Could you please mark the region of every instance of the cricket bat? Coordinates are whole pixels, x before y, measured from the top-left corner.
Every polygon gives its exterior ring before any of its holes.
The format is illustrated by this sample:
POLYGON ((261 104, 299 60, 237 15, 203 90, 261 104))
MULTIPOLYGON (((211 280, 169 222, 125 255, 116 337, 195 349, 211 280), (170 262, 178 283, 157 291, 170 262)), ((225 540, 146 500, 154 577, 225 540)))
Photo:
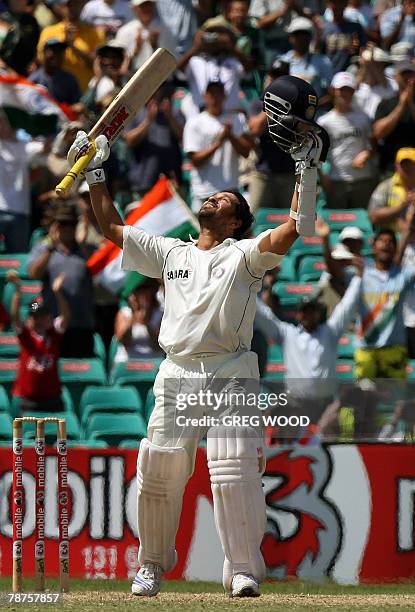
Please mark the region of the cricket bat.
MULTIPOLYGON (((88 134, 92 144, 98 135, 105 134, 111 147, 126 125, 130 123, 137 113, 146 103, 168 77, 176 69, 176 60, 170 52, 163 48, 159 48, 152 55, 138 70, 130 79, 109 106, 88 134)), ((93 145, 87 154, 79 158, 71 169, 57 186, 55 190, 58 195, 62 195, 69 190, 95 154, 95 148, 93 145)))

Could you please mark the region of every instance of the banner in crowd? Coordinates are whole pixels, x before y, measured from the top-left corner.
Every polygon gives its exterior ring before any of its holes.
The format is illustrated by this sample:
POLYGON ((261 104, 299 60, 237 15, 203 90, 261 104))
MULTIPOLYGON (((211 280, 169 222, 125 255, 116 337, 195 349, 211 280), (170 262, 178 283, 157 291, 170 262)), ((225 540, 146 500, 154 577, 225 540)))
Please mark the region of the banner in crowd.
MULTIPOLYGON (((161 176, 151 190, 139 201, 134 209, 125 219, 125 223, 141 229, 152 235, 161 235, 189 240, 189 234, 194 236, 198 231, 198 224, 193 214, 166 177, 161 176)), ((88 267, 91 274, 105 287, 116 294, 122 290, 123 295, 128 296, 143 277, 135 273, 127 273, 121 269, 122 250, 108 240, 99 250, 94 253, 88 261, 88 267)))
POLYGON ((33 136, 43 136, 54 134, 58 131, 58 125, 74 118, 69 106, 58 103, 48 92, 44 87, 38 85, 19 75, 4 73, 0 75, 0 107, 5 113, 12 129, 23 129, 33 136))
MULTIPOLYGON (((263 552, 270 577, 281 578, 292 576, 320 580, 327 576, 340 583, 387 582, 415 578, 414 519, 415 468, 415 447, 407 445, 386 445, 377 444, 305 446, 270 451, 264 481, 268 520, 267 532, 263 542, 263 552)), ((77 448, 68 450, 70 503, 70 571, 72 577, 132 579, 137 569, 136 489, 135 473, 137 452, 130 450, 77 448)), ((168 577, 220 581, 223 556, 214 523, 211 491, 205 451, 199 448, 194 473, 186 489, 180 526, 177 539, 178 564, 168 577)), ((10 576, 12 571, 12 534, 11 515, 12 453, 10 449, 0 447, 0 575, 10 576)), ((56 491, 56 455, 48 448, 45 495, 46 573, 55 576, 58 569, 56 491)), ((34 574, 34 492, 35 454, 33 449, 24 449, 25 512, 23 526, 25 575, 34 574)))

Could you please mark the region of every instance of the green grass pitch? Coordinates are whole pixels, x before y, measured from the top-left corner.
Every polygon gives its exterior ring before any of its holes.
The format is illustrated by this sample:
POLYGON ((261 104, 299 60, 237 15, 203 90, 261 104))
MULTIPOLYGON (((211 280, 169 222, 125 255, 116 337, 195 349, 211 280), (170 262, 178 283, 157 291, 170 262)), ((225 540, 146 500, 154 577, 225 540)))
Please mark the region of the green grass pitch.
MULTIPOLYGON (((341 586, 332 583, 316 584, 295 580, 283 582, 267 582, 262 587, 262 597, 255 599, 230 599, 224 595, 221 586, 216 583, 204 582, 164 581, 162 594, 155 598, 138 598, 131 595, 129 582, 117 580, 71 580, 70 587, 72 591, 64 596, 62 605, 11 604, 2 603, 10 610, 34 611, 44 612, 61 609, 72 611, 95 612, 99 610, 123 612, 125 610, 143 610, 167 612, 219 612, 233 610, 280 612, 295 611, 310 611, 317 612, 331 609, 344 612, 355 611, 374 612, 381 610, 413 611, 415 607, 415 583, 391 585, 341 586)), ((11 591, 11 579, 0 578, 0 592, 5 593, 11 591)), ((52 592, 57 591, 58 585, 56 581, 48 580, 47 589, 52 592)), ((33 590, 33 580, 28 579, 24 581, 25 591, 33 590)))

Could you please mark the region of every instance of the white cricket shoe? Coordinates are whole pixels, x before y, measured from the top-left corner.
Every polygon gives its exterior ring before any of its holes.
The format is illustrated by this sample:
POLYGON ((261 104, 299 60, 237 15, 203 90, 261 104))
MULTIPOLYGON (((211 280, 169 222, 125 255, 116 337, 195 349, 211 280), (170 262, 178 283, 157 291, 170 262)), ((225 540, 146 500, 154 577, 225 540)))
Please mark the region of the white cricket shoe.
POLYGON ((231 587, 230 597, 256 597, 260 596, 259 585, 257 581, 251 575, 240 573, 233 576, 231 587))
POLYGON ((132 584, 131 590, 134 595, 152 597, 157 595, 160 592, 161 578, 163 574, 163 569, 158 564, 150 563, 146 563, 141 566, 132 584))

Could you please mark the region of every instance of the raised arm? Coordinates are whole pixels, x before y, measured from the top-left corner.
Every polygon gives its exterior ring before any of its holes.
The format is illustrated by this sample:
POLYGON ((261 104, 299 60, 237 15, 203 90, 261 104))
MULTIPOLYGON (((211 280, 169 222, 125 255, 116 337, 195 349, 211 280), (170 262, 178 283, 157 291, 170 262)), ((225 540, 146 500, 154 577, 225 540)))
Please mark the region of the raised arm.
POLYGON ((10 270, 7 274, 6 280, 9 282, 14 284, 15 290, 12 298, 11 307, 11 318, 13 326, 18 329, 21 327, 20 311, 21 301, 21 293, 20 278, 15 270, 10 270))
POLYGON ((57 303, 58 307, 58 311, 60 319, 60 326, 62 333, 68 328, 71 315, 70 307, 68 302, 64 295, 62 289, 66 274, 63 272, 56 277, 52 285, 52 290, 55 296, 57 303))
MULTIPOLYGON (((269 234, 265 236, 259 244, 259 252, 270 252, 282 255, 286 254, 299 235, 296 228, 296 222, 292 217, 288 221, 275 228, 269 234)), ((298 204, 298 192, 294 189, 291 205, 291 209, 293 212, 297 212, 298 204)))
MULTIPOLYGON (((117 211, 105 183, 105 174, 101 164, 108 159, 110 152, 108 142, 105 136, 101 135, 95 140, 96 150, 96 154, 89 164, 85 173, 85 177, 89 186, 92 206, 99 225, 105 237, 121 248, 123 247, 123 233, 124 223, 117 211)), ((81 152, 84 153, 88 150, 90 143, 85 132, 79 131, 73 144, 68 153, 68 160, 71 166, 72 166, 81 152)))

